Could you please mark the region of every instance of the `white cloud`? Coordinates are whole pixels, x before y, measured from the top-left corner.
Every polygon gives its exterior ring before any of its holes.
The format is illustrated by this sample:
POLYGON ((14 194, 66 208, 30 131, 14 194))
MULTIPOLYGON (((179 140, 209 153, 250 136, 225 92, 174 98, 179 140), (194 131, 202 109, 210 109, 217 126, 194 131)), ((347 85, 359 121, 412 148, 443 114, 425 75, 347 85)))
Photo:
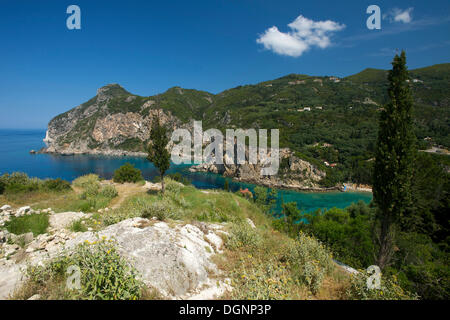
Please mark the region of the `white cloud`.
POLYGON ((383 18, 388 20, 392 22, 396 22, 409 23, 412 21, 412 11, 415 9, 411 7, 412 8, 404 9, 404 10, 397 8, 391 9, 388 13, 383 15, 383 18))
POLYGON ((257 39, 257 43, 264 45, 265 48, 281 55, 285 55, 293 57, 298 57, 300 56, 309 49, 314 46, 324 49, 331 45, 330 37, 333 33, 341 30, 345 28, 345 25, 330 20, 324 21, 314 21, 300 15, 291 23, 287 26, 292 30, 286 33, 280 32, 276 26, 274 26, 268 29, 257 39))

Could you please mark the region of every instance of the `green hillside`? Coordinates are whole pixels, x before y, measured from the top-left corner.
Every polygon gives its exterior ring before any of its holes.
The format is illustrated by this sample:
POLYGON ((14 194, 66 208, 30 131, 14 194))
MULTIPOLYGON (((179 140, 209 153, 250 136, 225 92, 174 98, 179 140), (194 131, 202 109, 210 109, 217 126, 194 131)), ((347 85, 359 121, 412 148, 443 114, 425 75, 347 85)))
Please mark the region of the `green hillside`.
MULTIPOLYGON (((377 133, 377 123, 379 111, 387 100, 387 70, 367 69, 359 73, 345 78, 325 77, 292 74, 273 80, 251 85, 238 86, 215 95, 204 91, 175 87, 155 96, 145 97, 132 95, 118 85, 109 85, 100 89, 100 93, 109 97, 108 101, 98 103, 97 96, 75 109, 77 121, 73 129, 58 142, 69 143, 80 137, 89 137, 98 118, 103 118, 110 114, 132 112, 144 116, 152 109, 161 108, 168 111, 184 124, 192 120, 202 120, 204 129, 211 128, 280 128, 280 143, 282 147, 289 147, 305 158, 309 159, 313 158, 321 162, 337 163, 337 167, 329 172, 328 180, 323 183, 330 185, 347 179, 368 183, 369 179, 368 171, 377 133), (100 104, 96 109, 91 106, 100 104)), ((410 84, 415 102, 414 116, 416 134, 420 142, 420 148, 426 148, 433 144, 450 148, 450 64, 442 64, 410 71, 410 84)), ((143 149, 146 140, 141 143, 133 138, 133 143, 124 142, 119 148, 134 150, 143 149)), ((58 128, 58 122, 67 123, 68 111, 50 121, 53 127, 58 128)))

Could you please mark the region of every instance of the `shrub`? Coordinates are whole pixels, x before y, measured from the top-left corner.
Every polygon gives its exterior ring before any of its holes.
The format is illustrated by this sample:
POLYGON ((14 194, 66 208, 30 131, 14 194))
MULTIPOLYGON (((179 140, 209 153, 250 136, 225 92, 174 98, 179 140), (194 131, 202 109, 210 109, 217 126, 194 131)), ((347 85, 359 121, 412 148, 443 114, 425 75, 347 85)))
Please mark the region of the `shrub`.
POLYGON ((85 232, 89 229, 82 223, 82 220, 75 220, 77 221, 73 221, 70 226, 69 229, 74 232, 85 232))
POLYGON ((92 210, 96 210, 100 208, 106 207, 112 199, 118 195, 118 193, 114 186, 110 185, 102 186, 97 175, 89 174, 91 175, 82 176, 75 180, 73 184, 83 190, 79 197, 81 201, 78 206, 79 210, 86 212, 92 210))
POLYGON ((155 202, 145 205, 141 213, 141 217, 145 218, 149 218, 156 217, 159 221, 164 221, 168 219, 172 219, 176 220, 181 217, 180 211, 172 206, 167 201, 161 200, 162 201, 155 202))
POLYGON ((4 181, 0 179, 0 194, 3 194, 5 190, 5 188, 6 186, 4 181))
POLYGON ((166 186, 166 191, 172 196, 173 196, 177 197, 181 191, 183 187, 180 183, 170 179, 167 179, 166 186))
POLYGON ((367 285, 367 280, 370 275, 365 270, 360 270, 358 274, 352 274, 349 287, 347 290, 348 299, 363 300, 417 300, 418 296, 402 289, 399 284, 395 275, 388 277, 381 275, 381 282, 380 289, 370 289, 367 285))
POLYGON ((56 179, 50 179, 44 180, 43 184, 43 188, 47 189, 47 190, 60 192, 62 191, 66 191, 71 189, 71 186, 69 182, 68 181, 58 178, 56 179))
POLYGON ((118 196, 118 193, 115 187, 111 185, 106 185, 108 186, 104 186, 100 191, 100 196, 112 199, 118 196))
POLYGON ((19 172, 15 172, 11 174, 5 174, 0 177, 0 181, 1 181, 4 187, 3 193, 8 194, 22 193, 35 191, 39 190, 40 185, 42 181, 36 178, 30 178, 24 173, 19 172))
POLYGON ((315 238, 308 236, 301 232, 296 240, 288 245, 284 255, 283 259, 290 263, 295 277, 302 283, 308 286, 312 293, 316 294, 320 288, 323 280, 326 275, 331 273, 334 267, 331 255, 325 247, 318 241, 315 238))
POLYGON ((141 170, 137 169, 133 165, 129 163, 125 163, 125 164, 115 171, 113 177, 113 181, 119 183, 123 183, 128 182, 135 183, 139 181, 143 180, 141 170))
POLYGON ((247 222, 237 223, 233 224, 230 231, 230 235, 227 240, 226 245, 229 249, 233 250, 244 247, 255 248, 260 244, 262 239, 260 235, 256 229, 251 228, 247 222))
POLYGON ((30 192, 42 190, 43 191, 53 191, 57 192, 66 191, 71 189, 70 182, 60 179, 51 179, 41 180, 37 178, 30 178, 24 173, 19 172, 15 172, 11 174, 5 174, 0 177, 0 194, 4 193, 8 194, 12 194, 30 192))
MULTIPOLYGON (((181 183, 184 185, 191 185, 191 181, 187 178, 183 176, 180 172, 175 172, 177 173, 168 174, 165 176, 173 180, 181 183)), ((160 177, 158 175, 158 177, 160 181, 160 177)), ((159 180, 158 182, 160 182, 159 180)))
POLYGON ((87 200, 88 198, 95 197, 98 195, 99 195, 100 189, 101 187, 99 183, 97 184, 89 184, 84 187, 86 188, 83 188, 83 192, 79 195, 79 198, 83 200, 87 200))
POLYGON ((98 175, 94 174, 87 174, 89 175, 85 175, 81 176, 74 180, 72 184, 76 187, 78 187, 84 189, 89 188, 87 187, 92 187, 96 186, 100 184, 100 179, 98 175))
POLYGON ((253 260, 250 266, 241 265, 232 271, 232 279, 233 290, 231 294, 232 299, 243 300, 282 300, 295 296, 295 283, 290 274, 288 269, 282 264, 276 261, 270 260, 259 261, 257 260, 253 260))
POLYGON ((210 222, 227 222, 233 220, 233 218, 229 216, 221 210, 219 209, 214 209, 216 210, 207 211, 203 211, 195 216, 195 219, 199 221, 210 222))
MULTIPOLYGON (((27 273, 29 281, 37 293, 43 294, 52 299, 58 298, 100 300, 130 300, 139 299, 143 291, 144 285, 141 281, 137 279, 137 272, 124 258, 119 255, 115 245, 111 240, 99 240, 92 243, 88 241, 77 246, 74 252, 70 254, 67 253, 52 260, 43 266, 33 267, 28 268, 27 273), (60 288, 65 285, 67 276, 66 272, 70 266, 79 266, 81 273, 81 289, 62 289, 63 293, 56 291, 51 293, 51 282, 58 282, 60 288)), ((53 283, 53 287, 57 287, 53 283)))

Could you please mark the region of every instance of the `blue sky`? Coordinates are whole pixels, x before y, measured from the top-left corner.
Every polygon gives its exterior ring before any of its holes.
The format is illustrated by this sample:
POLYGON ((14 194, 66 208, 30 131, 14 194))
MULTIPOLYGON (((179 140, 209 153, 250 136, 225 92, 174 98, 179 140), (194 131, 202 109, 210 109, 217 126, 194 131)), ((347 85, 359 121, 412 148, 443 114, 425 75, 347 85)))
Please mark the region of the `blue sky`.
POLYGON ((336 1, 233 0, 181 1, 105 1, 93 0, 49 1, 1 0, 0 6, 0 128, 44 128, 52 117, 84 102, 95 95, 97 88, 109 83, 118 83, 132 93, 148 96, 163 92, 174 85, 217 93, 232 87, 269 80, 291 73, 344 76, 356 73, 368 67, 388 69, 396 48, 407 50, 409 69, 450 62, 450 2, 446 0, 420 1, 370 1, 358 0, 336 1), (379 5, 383 16, 381 30, 368 30, 366 8, 372 4, 379 5), (81 30, 68 30, 66 26, 67 7, 74 4, 81 8, 81 30))

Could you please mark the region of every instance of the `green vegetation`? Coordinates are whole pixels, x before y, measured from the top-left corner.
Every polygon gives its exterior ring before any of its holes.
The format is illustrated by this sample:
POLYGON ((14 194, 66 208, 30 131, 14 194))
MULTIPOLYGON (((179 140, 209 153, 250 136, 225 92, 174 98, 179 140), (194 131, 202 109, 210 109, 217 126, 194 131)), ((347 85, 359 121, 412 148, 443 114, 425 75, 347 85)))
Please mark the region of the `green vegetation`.
POLYGON ((88 227, 83 224, 83 220, 79 219, 81 220, 78 220, 74 221, 70 224, 69 229, 74 232, 84 232, 88 231, 88 227))
MULTIPOLYGON (((293 238, 301 231, 314 236, 328 246, 338 260, 346 264, 363 270, 372 265, 380 265, 383 269, 381 290, 369 290, 365 284, 368 275, 363 271, 357 276, 352 277, 350 286, 347 290, 347 295, 356 299, 409 299, 414 298, 447 300, 450 295, 450 270, 449 265, 450 253, 448 249, 449 231, 448 215, 450 183, 448 168, 449 164, 448 156, 416 153, 416 146, 411 124, 411 101, 406 83, 407 77, 404 54, 394 59, 394 70, 388 75, 392 83, 389 92, 393 102, 388 104, 381 113, 380 120, 379 140, 376 149, 374 196, 374 201, 369 207, 361 202, 346 209, 333 209, 301 215, 294 203, 282 204, 283 210, 277 220, 271 222, 275 229, 286 232, 293 238)), ((356 160, 367 164, 367 169, 354 171, 358 175, 370 176, 373 161, 369 162, 361 159, 356 160)))
POLYGON ((109 240, 100 239, 93 242, 86 241, 86 243, 80 244, 72 254, 64 254, 52 260, 43 266, 29 267, 27 273, 29 279, 24 287, 16 294, 14 298, 19 299, 25 299, 34 294, 39 293, 42 299, 49 299, 116 300, 133 300, 140 299, 144 292, 145 288, 144 284, 139 280, 137 280, 137 271, 122 257, 118 253, 114 243, 109 240), (72 266, 78 267, 81 272, 81 276, 80 281, 81 289, 66 289, 66 281, 68 280, 67 269, 72 266))
MULTIPOLYGON (((73 222, 68 229, 77 232, 85 232, 89 226, 95 231, 125 219, 135 217, 156 218, 169 224, 206 222, 223 223, 228 235, 224 235, 225 245, 223 254, 214 256, 214 261, 232 281, 234 290, 223 298, 244 299, 350 299, 370 298, 379 299, 411 299, 416 297, 408 293, 427 288, 424 281, 434 281, 436 289, 442 288, 438 275, 445 277, 446 268, 445 255, 441 256, 440 265, 436 263, 437 246, 431 247, 424 237, 407 238, 396 244, 400 247, 399 255, 394 258, 395 263, 411 259, 407 264, 401 264, 398 270, 396 264, 383 275, 382 292, 367 291, 363 284, 364 278, 355 280, 334 265, 331 259, 331 252, 341 261, 365 269, 365 261, 370 261, 374 250, 370 245, 370 224, 373 220, 373 210, 362 203, 345 210, 334 209, 322 214, 318 212, 310 216, 301 216, 297 208, 289 203, 284 204, 283 211, 285 218, 277 219, 270 214, 273 205, 272 192, 265 188, 258 188, 253 198, 246 199, 240 195, 224 191, 211 191, 205 192, 166 177, 166 193, 148 193, 138 187, 115 209, 93 214, 91 218, 73 222), (417 241, 422 241, 421 252, 415 251, 417 241), (254 228, 247 222, 247 217, 257 226, 254 228), (300 223, 296 223, 299 217, 303 218, 300 223), (305 217, 312 222, 307 223, 305 217), (399 278, 394 282, 394 276, 399 278)), ((72 255, 65 254, 41 267, 29 268, 29 280, 16 294, 15 298, 27 298, 37 293, 44 299, 120 299, 159 298, 158 294, 142 286, 132 268, 118 256, 112 244, 100 240, 95 243, 84 244, 72 255), (82 290, 66 290, 65 285, 68 275, 64 272, 69 265, 79 265, 82 271, 82 290), (109 273, 110 267, 117 268, 117 272, 109 273)), ((87 199, 103 197, 99 194, 115 194, 115 189, 101 182, 97 175, 85 175, 73 181, 73 190, 68 193, 76 205, 82 197, 87 199)), ((20 232, 32 231, 36 234, 44 232, 45 227, 37 231, 29 227, 20 232)), ((41 214, 21 217, 29 219, 45 215, 41 214)))
POLYGON ((393 68, 388 77, 390 84, 388 91, 390 102, 386 105, 380 115, 380 119, 374 170, 373 188, 374 200, 377 207, 377 221, 379 225, 379 251, 377 257, 377 265, 382 269, 389 264, 393 251, 393 240, 394 226, 399 222, 412 203, 411 191, 412 175, 416 149, 411 117, 412 99, 407 81, 409 78, 406 66, 406 55, 404 50, 400 56, 396 55, 392 64, 393 68))
POLYGON ((17 235, 32 232, 34 236, 45 233, 49 225, 49 218, 47 213, 43 213, 39 214, 35 214, 27 215, 19 217, 12 217, 11 220, 6 223, 4 227, 10 232, 17 235))
POLYGON ((126 163, 118 169, 114 171, 113 180, 114 182, 121 183, 129 182, 134 183, 143 180, 142 173, 139 169, 135 168, 133 164, 127 163, 126 163))
POLYGON ((359 270, 360 274, 352 275, 349 288, 347 290, 347 294, 349 298, 356 300, 414 300, 418 299, 417 295, 404 290, 398 283, 396 276, 391 276, 387 279, 386 276, 382 276, 381 279, 380 289, 377 290, 369 289, 367 285, 367 280, 370 275, 364 270, 359 270))
MULTIPOLYGON (((184 185, 191 185, 191 180, 186 177, 184 177, 181 173, 177 172, 175 173, 167 174, 165 175, 166 177, 171 179, 171 180, 179 182, 183 184, 184 185)), ((161 182, 161 177, 159 176, 157 176, 152 180, 156 183, 161 182)))
POLYGON ((159 116, 153 119, 152 127, 150 137, 151 142, 148 147, 148 155, 147 159, 155 165, 158 170, 160 174, 162 189, 162 193, 165 193, 164 175, 170 166, 170 155, 167 149, 167 146, 169 142, 168 131, 166 127, 161 125, 159 116))
MULTIPOLYGON (((342 79, 292 74, 276 79, 253 85, 238 86, 215 95, 205 92, 174 87, 161 94, 150 97, 143 97, 132 95, 117 85, 108 86, 107 92, 111 98, 104 108, 78 122, 72 130, 58 144, 76 142, 83 138, 94 147, 98 146, 91 136, 96 120, 109 114, 132 112, 147 116, 150 111, 161 109, 177 118, 184 124, 193 119, 202 119, 204 129, 215 128, 223 130, 232 126, 246 128, 280 128, 280 147, 289 147, 302 158, 327 171, 327 175, 322 182, 322 186, 329 187, 347 181, 371 185, 378 126, 374 119, 378 118, 384 104, 389 101, 388 89, 389 83, 387 70, 367 69, 359 73, 342 79), (337 164, 334 168, 323 166, 324 161, 337 164), (297 111, 310 106, 311 111, 297 111)), ((419 142, 419 149, 424 149, 434 145, 440 145, 450 149, 450 126, 448 122, 450 115, 448 87, 450 79, 450 64, 443 64, 410 71, 409 85, 414 103, 412 118, 414 130, 419 142)), ((142 141, 136 138, 127 138, 119 145, 109 147, 132 151, 147 151, 148 140, 142 141)), ((80 115, 96 102, 95 97, 72 111, 74 116, 80 115)), ((52 125, 57 126, 68 116, 68 112, 52 119, 52 125)))
POLYGON ((36 192, 63 192, 67 191, 71 189, 70 183, 64 180, 60 179, 49 179, 43 180, 36 178, 30 178, 24 173, 16 172, 11 174, 5 174, 0 177, 0 194, 11 195, 15 195, 23 193, 36 192))
POLYGON ((94 212, 101 208, 105 208, 110 202, 114 198, 118 195, 118 194, 114 186, 110 185, 102 185, 98 176, 93 174, 82 176, 73 181, 73 185, 81 189, 81 192, 78 196, 79 201, 78 206, 78 210, 85 212, 94 212))

